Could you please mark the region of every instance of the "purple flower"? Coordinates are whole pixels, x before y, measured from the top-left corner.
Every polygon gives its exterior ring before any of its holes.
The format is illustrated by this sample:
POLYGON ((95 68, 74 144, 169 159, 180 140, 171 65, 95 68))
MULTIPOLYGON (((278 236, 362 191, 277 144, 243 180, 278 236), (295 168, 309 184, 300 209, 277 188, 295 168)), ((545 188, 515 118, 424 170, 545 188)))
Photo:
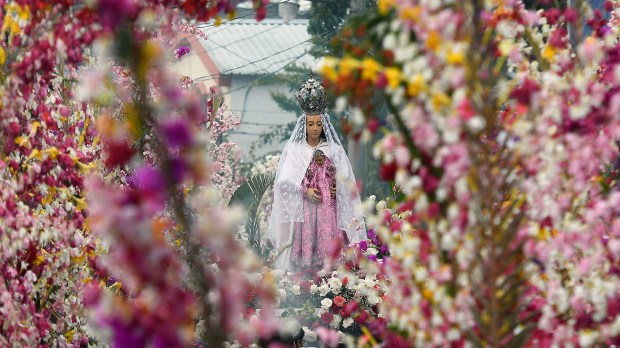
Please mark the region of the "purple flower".
POLYGON ((145 195, 157 195, 164 192, 165 186, 165 181, 163 175, 157 170, 153 168, 149 167, 142 167, 136 171, 135 175, 133 180, 139 190, 140 189, 145 195))
POLYGON ((183 147, 189 145, 192 141, 192 137, 190 129, 188 125, 182 120, 177 119, 175 120, 171 120, 162 124, 162 130, 164 137, 167 141, 169 146, 176 148, 183 147))
POLYGON ((385 255, 386 254, 389 252, 388 246, 386 245, 381 245, 380 250, 381 254, 385 255))
POLYGON ((363 252, 366 252, 368 248, 368 242, 365 240, 363 240, 358 243, 358 244, 359 249, 363 252))
POLYGON ((179 59, 190 52, 190 48, 186 46, 182 46, 175 50, 175 55, 177 59, 179 59))
POLYGON ((114 30, 127 19, 132 17, 135 15, 137 8, 134 0, 99 0, 98 5, 98 9, 102 26, 107 29, 114 30))
POLYGON ((146 346, 147 342, 144 336, 139 334, 140 330, 131 327, 122 322, 121 319, 113 318, 109 324, 113 332, 113 342, 112 346, 120 348, 129 347, 140 347, 146 346))
POLYGON ((367 235, 368 239, 373 240, 375 239, 376 235, 374 229, 368 229, 367 231, 367 235))

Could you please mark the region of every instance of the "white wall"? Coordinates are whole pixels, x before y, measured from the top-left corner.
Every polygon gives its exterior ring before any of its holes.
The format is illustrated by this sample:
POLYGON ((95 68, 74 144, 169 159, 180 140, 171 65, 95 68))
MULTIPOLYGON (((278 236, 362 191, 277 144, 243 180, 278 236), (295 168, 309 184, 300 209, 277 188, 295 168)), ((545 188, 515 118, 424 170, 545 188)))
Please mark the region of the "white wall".
MULTIPOLYGON (((296 120, 297 115, 280 109, 270 95, 270 90, 279 90, 285 93, 291 93, 285 88, 280 88, 276 86, 257 86, 249 87, 258 76, 242 76, 238 75, 232 77, 230 89, 226 99, 230 110, 242 118, 242 123, 237 134, 231 134, 230 139, 238 144, 244 150, 244 156, 248 156, 251 145, 259 138, 259 134, 273 128, 274 125, 286 124, 296 120)), ((257 149, 256 154, 260 155, 275 151, 281 151, 284 145, 284 143, 261 147, 257 149)))

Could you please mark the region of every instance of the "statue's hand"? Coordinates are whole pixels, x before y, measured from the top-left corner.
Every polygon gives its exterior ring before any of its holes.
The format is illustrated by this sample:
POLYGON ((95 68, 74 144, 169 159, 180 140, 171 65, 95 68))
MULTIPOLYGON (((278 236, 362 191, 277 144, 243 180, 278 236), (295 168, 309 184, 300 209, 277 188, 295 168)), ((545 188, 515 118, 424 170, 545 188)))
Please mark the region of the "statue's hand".
POLYGON ((306 192, 306 195, 309 200, 317 204, 322 202, 322 198, 321 193, 319 189, 312 188, 308 188, 306 192))

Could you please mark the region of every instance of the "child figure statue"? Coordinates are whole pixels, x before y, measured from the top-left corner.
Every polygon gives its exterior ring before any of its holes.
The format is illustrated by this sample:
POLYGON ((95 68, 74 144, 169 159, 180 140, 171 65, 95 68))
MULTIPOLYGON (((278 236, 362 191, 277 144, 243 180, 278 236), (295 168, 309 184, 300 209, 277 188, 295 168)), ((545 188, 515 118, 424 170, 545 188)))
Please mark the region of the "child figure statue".
POLYGON ((297 267, 301 269, 316 268, 321 265, 323 260, 327 258, 332 246, 339 241, 348 243, 346 235, 343 230, 337 229, 336 216, 336 168, 332 161, 319 149, 315 150, 302 182, 302 192, 306 192, 310 188, 323 199, 315 201, 305 196, 303 203, 304 220, 312 223, 296 222, 295 231, 291 254, 291 262, 297 267))

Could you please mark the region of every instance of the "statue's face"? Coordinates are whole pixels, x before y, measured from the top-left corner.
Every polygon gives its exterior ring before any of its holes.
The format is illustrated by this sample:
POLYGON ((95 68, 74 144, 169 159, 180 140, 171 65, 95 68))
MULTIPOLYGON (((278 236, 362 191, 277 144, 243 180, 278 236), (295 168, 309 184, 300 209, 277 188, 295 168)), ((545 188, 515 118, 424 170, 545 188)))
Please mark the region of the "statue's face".
POLYGON ((321 115, 307 115, 306 118, 306 127, 307 139, 312 142, 317 142, 320 140, 320 136, 323 130, 323 126, 321 118, 321 115))
POLYGON ((314 156, 314 160, 317 165, 321 166, 323 165, 325 161, 325 157, 324 154, 316 152, 314 156))

